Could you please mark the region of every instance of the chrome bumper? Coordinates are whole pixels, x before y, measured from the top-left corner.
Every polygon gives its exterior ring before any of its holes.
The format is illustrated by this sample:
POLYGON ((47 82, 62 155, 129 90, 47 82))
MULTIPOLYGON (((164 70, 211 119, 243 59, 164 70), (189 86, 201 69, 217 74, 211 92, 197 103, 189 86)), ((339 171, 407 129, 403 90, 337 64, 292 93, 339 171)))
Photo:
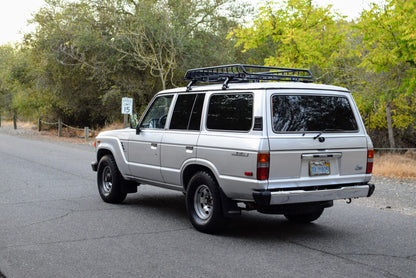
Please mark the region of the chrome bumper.
POLYGON ((374 191, 375 187, 373 184, 368 184, 366 185, 357 185, 341 187, 336 189, 308 190, 275 191, 268 191, 254 192, 253 197, 256 203, 260 205, 266 206, 271 205, 279 205, 299 203, 304 203, 324 201, 329 201, 333 200, 354 198, 363 197, 370 197, 374 191))

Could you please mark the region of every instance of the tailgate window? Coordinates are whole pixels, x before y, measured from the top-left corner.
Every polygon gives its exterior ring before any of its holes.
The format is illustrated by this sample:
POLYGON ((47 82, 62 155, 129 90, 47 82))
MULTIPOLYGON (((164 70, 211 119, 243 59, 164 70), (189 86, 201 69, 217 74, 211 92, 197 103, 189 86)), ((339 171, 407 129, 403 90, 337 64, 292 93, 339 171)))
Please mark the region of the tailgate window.
POLYGON ((298 95, 272 95, 273 130, 278 133, 285 132, 314 132, 318 131, 333 132, 353 132, 358 131, 358 126, 349 102, 347 98, 343 96, 320 96, 298 95))

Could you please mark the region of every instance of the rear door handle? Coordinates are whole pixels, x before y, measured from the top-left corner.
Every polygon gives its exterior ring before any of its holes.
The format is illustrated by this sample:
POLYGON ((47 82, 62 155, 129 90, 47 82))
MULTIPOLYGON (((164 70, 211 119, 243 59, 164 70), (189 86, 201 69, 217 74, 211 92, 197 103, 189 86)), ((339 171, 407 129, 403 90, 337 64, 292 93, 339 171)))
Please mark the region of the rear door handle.
POLYGON ((302 154, 302 159, 309 160, 311 160, 323 158, 338 158, 342 157, 342 153, 316 153, 314 154, 302 154))
POLYGON ((151 143, 151 149, 157 149, 157 143, 151 143))
POLYGON ((192 153, 194 149, 194 147, 192 146, 186 146, 185 148, 187 153, 192 153))

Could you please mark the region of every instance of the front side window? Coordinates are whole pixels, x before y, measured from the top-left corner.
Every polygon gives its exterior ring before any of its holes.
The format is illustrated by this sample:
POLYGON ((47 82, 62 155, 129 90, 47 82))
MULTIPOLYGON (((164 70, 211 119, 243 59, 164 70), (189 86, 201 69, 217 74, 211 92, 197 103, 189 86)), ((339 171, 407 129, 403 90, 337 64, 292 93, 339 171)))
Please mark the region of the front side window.
POLYGON ((141 123, 140 128, 144 128, 163 129, 165 126, 167 117, 169 110, 170 105, 172 101, 173 96, 171 95, 167 95, 169 96, 161 96, 156 99, 155 100, 150 107, 147 112, 141 123))
POLYGON ((314 132, 318 131, 335 132, 351 132, 358 131, 358 126, 353 113, 351 107, 347 98, 342 96, 320 96, 298 95, 272 95, 273 129, 276 132, 314 132))
POLYGON ((217 95, 212 95, 210 99, 207 120, 207 128, 213 130, 225 130, 244 131, 248 131, 252 128, 253 110, 253 94, 219 94, 217 95))

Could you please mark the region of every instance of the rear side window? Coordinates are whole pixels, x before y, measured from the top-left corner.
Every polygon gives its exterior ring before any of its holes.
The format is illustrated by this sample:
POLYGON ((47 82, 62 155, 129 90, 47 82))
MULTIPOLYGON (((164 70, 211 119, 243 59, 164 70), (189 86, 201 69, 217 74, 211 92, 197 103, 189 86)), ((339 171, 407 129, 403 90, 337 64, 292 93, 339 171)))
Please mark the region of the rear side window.
POLYGON ((217 95, 212 95, 210 99, 207 120, 207 128, 213 130, 223 130, 244 131, 248 131, 252 128, 253 108, 253 94, 219 94, 217 95))
POLYGON ((196 130, 200 130, 200 124, 202 112, 202 108, 205 94, 185 94, 183 95, 179 95, 176 102, 171 121, 170 125, 170 129, 196 130))
POLYGON ((358 130, 357 123, 347 98, 342 96, 320 96, 298 95, 274 95, 272 96, 273 130, 276 132, 313 132, 317 131, 338 132, 352 132, 358 130))

